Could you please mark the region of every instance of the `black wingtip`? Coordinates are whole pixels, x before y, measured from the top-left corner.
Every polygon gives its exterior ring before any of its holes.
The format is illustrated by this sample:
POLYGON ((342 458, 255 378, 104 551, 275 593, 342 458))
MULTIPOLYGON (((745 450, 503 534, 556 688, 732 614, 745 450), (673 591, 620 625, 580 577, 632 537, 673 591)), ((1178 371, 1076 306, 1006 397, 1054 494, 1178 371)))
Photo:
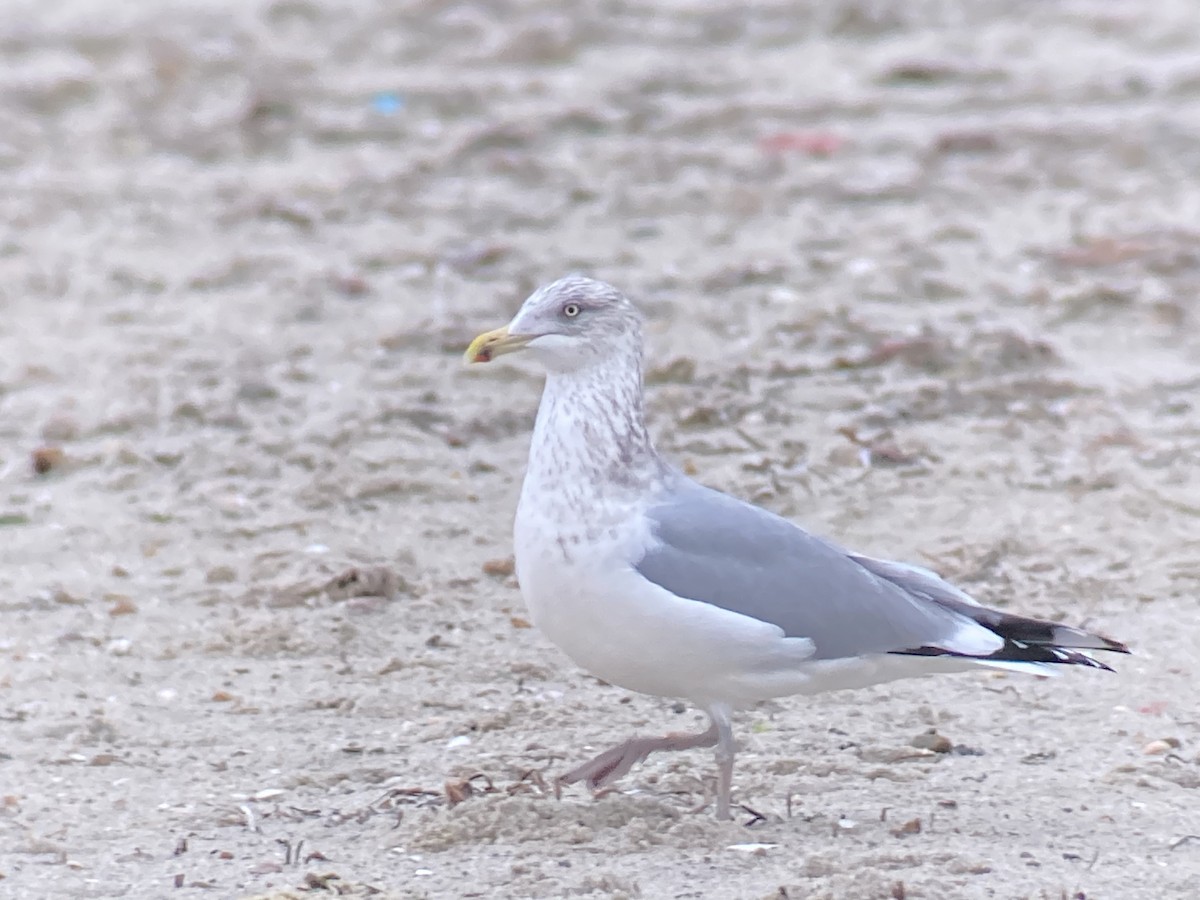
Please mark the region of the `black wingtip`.
POLYGON ((1086 653, 1082 653, 1060 649, 1057 652, 1065 657, 1056 661, 1062 664, 1073 665, 1079 665, 1098 669, 1109 672, 1117 671, 1102 661, 1095 658, 1086 653))
MULTIPOLYGON (((925 646, 898 652, 894 655, 950 657, 981 662, 1031 663, 1057 665, 1075 665, 1115 672, 1113 668, 1085 652, 1059 646, 1040 644, 1029 644, 1022 641, 1006 640, 1003 646, 993 653, 985 655, 966 654, 938 646, 925 646)), ((1101 648, 1088 647, 1087 651, 1102 649, 1125 653, 1131 652, 1124 645, 1102 639, 1114 645, 1101 648)))

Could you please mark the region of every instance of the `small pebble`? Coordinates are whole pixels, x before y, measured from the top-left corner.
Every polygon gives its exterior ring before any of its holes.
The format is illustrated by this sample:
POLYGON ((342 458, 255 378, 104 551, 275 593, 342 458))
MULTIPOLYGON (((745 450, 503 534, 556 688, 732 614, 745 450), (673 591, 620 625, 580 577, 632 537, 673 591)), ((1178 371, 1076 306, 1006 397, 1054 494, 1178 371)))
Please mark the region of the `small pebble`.
POLYGON ((934 729, 930 729, 925 732, 914 737, 910 742, 911 746, 921 749, 929 750, 938 753, 949 753, 953 746, 951 741, 945 736, 940 734, 934 729))
POLYGON ((495 577, 507 577, 512 575, 515 570, 515 562, 512 557, 487 560, 483 564, 482 569, 485 574, 495 577))
POLYGON ((119 594, 109 594, 104 598, 113 604, 108 608, 108 614, 113 617, 135 614, 138 610, 137 605, 127 596, 119 594))
POLYGON ((61 587, 54 590, 51 596, 54 602, 64 605, 80 606, 86 604, 86 598, 71 593, 61 587))
POLYGON ((32 467, 38 475, 48 474, 53 469, 61 467, 65 460, 65 453, 61 448, 53 446, 46 446, 35 449, 32 454, 32 467))
POLYGON ((1179 748, 1182 742, 1175 738, 1166 738, 1148 742, 1142 749, 1143 754, 1148 755, 1162 755, 1179 748))

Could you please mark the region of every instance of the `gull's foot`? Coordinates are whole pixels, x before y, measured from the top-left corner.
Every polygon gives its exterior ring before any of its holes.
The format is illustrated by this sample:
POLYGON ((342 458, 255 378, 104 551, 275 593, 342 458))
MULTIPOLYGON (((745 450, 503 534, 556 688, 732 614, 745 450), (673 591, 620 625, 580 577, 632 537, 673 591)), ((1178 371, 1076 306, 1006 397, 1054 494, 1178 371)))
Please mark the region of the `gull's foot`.
POLYGON ((555 796, 561 796, 561 786, 583 781, 593 793, 608 786, 630 771, 633 766, 644 760, 654 752, 683 750, 715 746, 718 740, 718 728, 714 725, 700 734, 676 733, 657 738, 635 737, 600 754, 590 761, 555 779, 555 796))
POLYGON ((657 747, 645 745, 660 742, 650 739, 635 738, 602 753, 591 760, 560 776, 555 779, 556 793, 563 786, 583 782, 594 792, 610 785, 631 770, 633 766, 647 757, 657 747))

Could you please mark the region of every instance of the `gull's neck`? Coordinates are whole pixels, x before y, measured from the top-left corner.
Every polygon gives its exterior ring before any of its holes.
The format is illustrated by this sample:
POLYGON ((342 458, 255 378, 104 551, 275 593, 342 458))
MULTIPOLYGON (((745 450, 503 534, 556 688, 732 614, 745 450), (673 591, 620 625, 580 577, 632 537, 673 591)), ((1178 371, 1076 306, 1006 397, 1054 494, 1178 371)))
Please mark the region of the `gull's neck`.
POLYGON ((609 496, 641 496, 664 473, 664 466, 652 444, 645 422, 640 342, 631 342, 625 353, 615 353, 587 368, 571 371, 553 371, 548 374, 533 434, 523 494, 537 493, 544 497, 555 497, 563 502, 564 510, 586 518, 594 499, 602 491, 609 496))

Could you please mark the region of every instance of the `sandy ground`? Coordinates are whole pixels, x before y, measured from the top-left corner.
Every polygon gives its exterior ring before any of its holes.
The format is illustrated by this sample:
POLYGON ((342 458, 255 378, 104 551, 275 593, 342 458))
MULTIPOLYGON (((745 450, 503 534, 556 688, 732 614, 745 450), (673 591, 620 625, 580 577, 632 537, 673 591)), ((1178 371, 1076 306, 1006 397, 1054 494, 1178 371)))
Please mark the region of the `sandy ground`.
POLYGON ((1200 13, 1194 2, 761 3, 722 13, 701 2, 527 2, 52 4, 9 1, 0 28, 0 889, 4 897, 261 897, 1164 898, 1200 896, 1200 726, 1195 699, 1200 538, 1200 13), (764 706, 740 717, 735 824, 701 813, 714 769, 706 752, 649 761, 606 798, 547 795, 544 780, 627 736, 701 724, 694 710, 598 684, 529 628, 507 564, 511 521, 540 381, 520 362, 464 371, 459 354, 472 334, 505 321, 531 287, 576 268, 625 286, 650 315, 652 418, 662 446, 706 482, 752 499, 866 552, 932 564, 990 603, 1088 624, 1132 644, 1116 675, 1075 670, 1058 679, 963 675, 764 706), (935 754, 911 743, 933 727, 953 749, 935 754))

